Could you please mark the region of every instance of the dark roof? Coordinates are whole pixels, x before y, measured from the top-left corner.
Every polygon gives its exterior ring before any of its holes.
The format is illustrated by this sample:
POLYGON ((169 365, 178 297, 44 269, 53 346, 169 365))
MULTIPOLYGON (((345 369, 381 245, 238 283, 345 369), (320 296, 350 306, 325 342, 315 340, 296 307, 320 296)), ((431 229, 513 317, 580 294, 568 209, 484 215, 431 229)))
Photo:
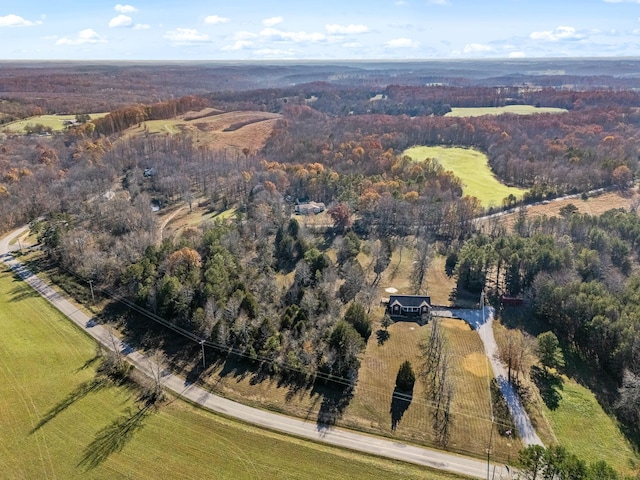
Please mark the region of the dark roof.
POLYGON ((425 302, 430 305, 430 296, 410 295, 391 295, 389 299, 389 305, 391 305, 396 301, 403 306, 408 307, 419 307, 425 302))

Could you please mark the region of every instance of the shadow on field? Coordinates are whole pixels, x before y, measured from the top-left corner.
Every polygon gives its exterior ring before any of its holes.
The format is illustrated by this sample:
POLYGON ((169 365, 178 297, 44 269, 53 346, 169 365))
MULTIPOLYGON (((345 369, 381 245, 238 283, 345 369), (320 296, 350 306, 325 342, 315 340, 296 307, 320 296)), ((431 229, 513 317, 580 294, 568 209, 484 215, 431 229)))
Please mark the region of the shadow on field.
POLYGON ((558 375, 536 366, 532 366, 530 376, 538 388, 542 398, 545 404, 550 410, 554 410, 558 408, 562 397, 561 390, 563 390, 563 383, 562 378, 558 375))
POLYGON ((112 453, 121 451, 124 447, 133 437, 135 433, 144 427, 145 420, 152 411, 150 404, 134 410, 117 419, 109 425, 99 431, 94 439, 85 449, 82 458, 77 466, 89 470, 94 469, 104 462, 112 453))
POLYGON ((349 404, 353 397, 353 388, 349 387, 343 390, 329 388, 322 386, 314 385, 311 395, 318 394, 322 399, 317 418, 317 427, 319 431, 323 431, 335 425, 342 416, 346 408, 349 404))
POLYGON ((16 280, 17 283, 15 287, 9 292, 11 296, 10 301, 13 302, 17 302, 30 298, 40 297, 39 293, 34 290, 30 285, 25 282, 21 280, 16 280))
POLYGON ((107 379, 98 377, 82 383, 73 391, 46 413, 42 418, 30 432, 30 434, 33 434, 62 412, 79 400, 83 398, 92 392, 96 392, 103 388, 108 384, 107 379))
POLYGON ((403 392, 396 387, 393 392, 392 396, 390 409, 391 419, 391 427, 394 432, 398 425, 404 414, 409 407, 411 403, 412 399, 412 393, 403 392))

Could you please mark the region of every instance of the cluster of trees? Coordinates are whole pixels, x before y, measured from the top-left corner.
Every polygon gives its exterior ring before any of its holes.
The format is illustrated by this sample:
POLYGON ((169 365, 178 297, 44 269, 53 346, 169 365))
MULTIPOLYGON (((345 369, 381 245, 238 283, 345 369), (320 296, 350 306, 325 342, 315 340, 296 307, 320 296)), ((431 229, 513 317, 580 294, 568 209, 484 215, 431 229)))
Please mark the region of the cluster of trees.
POLYGON ((633 428, 637 428, 640 410, 637 392, 638 379, 640 375, 640 279, 637 274, 638 254, 640 243, 640 218, 636 211, 612 210, 600 216, 582 215, 567 207, 560 217, 539 217, 530 220, 523 213, 517 220, 512 234, 477 234, 451 253, 451 262, 455 264, 460 288, 476 291, 486 287, 489 291, 523 296, 530 299, 535 314, 553 333, 546 334, 538 349, 546 366, 560 365, 555 337, 567 348, 575 350, 586 360, 621 385, 618 398, 610 398, 610 407, 615 408, 622 420, 633 428))
POLYGON ((623 477, 605 461, 598 461, 588 464, 561 446, 552 446, 545 448, 537 445, 533 445, 526 448, 519 453, 519 462, 520 477, 529 480, 557 479, 562 480, 622 480, 629 477, 623 477))

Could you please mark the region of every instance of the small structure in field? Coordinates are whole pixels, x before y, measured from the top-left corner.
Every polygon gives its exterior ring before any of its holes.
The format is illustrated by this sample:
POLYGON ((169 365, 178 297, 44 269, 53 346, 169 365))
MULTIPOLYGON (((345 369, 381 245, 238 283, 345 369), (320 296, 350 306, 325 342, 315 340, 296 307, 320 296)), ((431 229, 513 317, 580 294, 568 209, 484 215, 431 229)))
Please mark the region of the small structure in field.
POLYGON ((429 296, 417 295, 391 295, 387 304, 387 311, 393 320, 415 319, 419 320, 429 316, 431 309, 431 302, 429 296))
POLYGON ((500 301, 501 305, 510 306, 519 306, 523 304, 523 300, 522 298, 505 295, 504 294, 500 296, 500 301))
POLYGON ((309 201, 311 202, 301 203, 296 205, 294 211, 296 214, 303 215, 318 214, 325 211, 326 207, 324 203, 320 202, 313 202, 309 201))

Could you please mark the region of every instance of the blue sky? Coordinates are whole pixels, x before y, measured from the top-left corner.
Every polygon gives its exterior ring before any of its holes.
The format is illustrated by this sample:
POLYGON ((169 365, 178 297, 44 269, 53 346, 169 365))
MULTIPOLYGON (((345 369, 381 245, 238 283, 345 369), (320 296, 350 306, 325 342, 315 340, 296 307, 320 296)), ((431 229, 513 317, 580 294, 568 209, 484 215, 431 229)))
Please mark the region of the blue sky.
POLYGON ((0 59, 141 60, 401 59, 525 58, 548 57, 640 56, 640 0, 330 0, 314 1, 200 0, 160 1, 140 0, 129 3, 117 3, 101 0, 37 0, 12 1, 2 0, 0 4, 0 59))

